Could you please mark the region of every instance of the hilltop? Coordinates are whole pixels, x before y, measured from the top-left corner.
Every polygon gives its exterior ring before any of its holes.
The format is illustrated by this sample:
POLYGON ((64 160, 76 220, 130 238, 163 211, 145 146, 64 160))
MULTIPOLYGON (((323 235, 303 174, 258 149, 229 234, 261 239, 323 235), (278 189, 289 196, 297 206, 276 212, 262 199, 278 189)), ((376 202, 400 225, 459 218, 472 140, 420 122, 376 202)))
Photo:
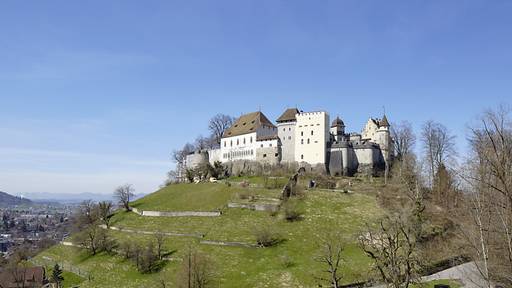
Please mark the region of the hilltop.
POLYGON ((0 207, 12 206, 17 205, 31 205, 32 201, 28 199, 15 196, 9 194, 5 192, 0 191, 0 207))
MULTIPOLYGON (((58 245, 46 250, 34 259, 35 263, 51 265, 57 261, 91 276, 91 280, 83 282, 81 287, 161 287, 162 280, 169 287, 176 287, 176 276, 180 270, 188 248, 192 247, 207 255, 212 261, 219 287, 317 287, 317 278, 325 268, 314 259, 319 253, 322 243, 331 232, 341 235, 345 243, 343 273, 343 284, 366 281, 371 268, 371 262, 357 244, 357 237, 366 226, 375 223, 385 212, 378 204, 377 193, 383 186, 379 178, 370 182, 353 178, 349 193, 345 190, 309 189, 295 202, 302 215, 298 221, 288 222, 283 217, 282 212, 256 211, 250 209, 228 208, 228 203, 272 205, 279 197, 285 178, 275 178, 273 187, 266 187, 261 177, 229 178, 225 183, 176 184, 168 186, 133 202, 131 206, 138 212, 147 211, 175 212, 192 211, 222 212, 220 217, 145 217, 132 212, 116 211, 110 224, 117 230, 110 230, 111 235, 120 243, 130 240, 135 240, 144 245, 154 240, 154 232, 173 233, 165 238, 164 249, 170 252, 170 261, 158 272, 150 274, 139 273, 131 262, 121 257, 102 253, 92 257, 81 248, 58 245), (255 231, 266 228, 279 234, 280 243, 274 247, 256 248, 255 231), (206 243, 237 243, 247 245, 224 246, 210 245, 206 243)), ((342 182, 350 180, 340 178, 342 182)))

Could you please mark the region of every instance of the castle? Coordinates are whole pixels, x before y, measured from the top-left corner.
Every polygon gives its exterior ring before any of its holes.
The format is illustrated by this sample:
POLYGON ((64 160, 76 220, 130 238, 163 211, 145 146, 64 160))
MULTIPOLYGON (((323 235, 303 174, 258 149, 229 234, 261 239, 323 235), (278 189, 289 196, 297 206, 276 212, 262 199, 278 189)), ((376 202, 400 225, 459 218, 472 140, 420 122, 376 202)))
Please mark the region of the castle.
POLYGON ((338 117, 330 123, 329 115, 326 111, 304 112, 294 108, 285 110, 277 120, 276 126, 260 111, 246 114, 241 116, 225 131, 220 144, 220 148, 203 151, 197 151, 188 155, 184 162, 184 168, 193 168, 202 163, 208 162, 213 165, 216 160, 224 163, 240 161, 255 161, 260 163, 273 165, 289 163, 297 163, 302 167, 314 167, 335 176, 361 174, 375 174, 383 170, 393 157, 393 141, 390 135, 390 125, 385 115, 380 119, 369 119, 361 133, 345 133, 345 123, 338 117))

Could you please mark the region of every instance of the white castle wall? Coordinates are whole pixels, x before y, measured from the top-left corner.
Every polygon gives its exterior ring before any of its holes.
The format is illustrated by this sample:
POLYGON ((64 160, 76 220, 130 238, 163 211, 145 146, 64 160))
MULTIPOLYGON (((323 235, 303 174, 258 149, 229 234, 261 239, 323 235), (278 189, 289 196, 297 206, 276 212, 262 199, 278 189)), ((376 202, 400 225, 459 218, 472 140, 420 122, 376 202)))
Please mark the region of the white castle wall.
POLYGON ((278 130, 278 137, 280 138, 282 147, 282 162, 295 162, 295 136, 296 122, 285 122, 277 124, 278 130))
POLYGON ((257 132, 253 132, 255 133, 251 133, 224 138, 222 138, 221 143, 220 153, 221 161, 224 162, 238 160, 256 160, 256 149, 258 146, 256 139, 257 137, 257 132))
POLYGON ((324 164, 326 161, 326 154, 327 142, 329 141, 330 135, 328 128, 329 126, 329 115, 323 111, 318 112, 305 112, 297 114, 297 122, 295 132, 295 161, 300 162, 306 162, 310 164, 324 164))

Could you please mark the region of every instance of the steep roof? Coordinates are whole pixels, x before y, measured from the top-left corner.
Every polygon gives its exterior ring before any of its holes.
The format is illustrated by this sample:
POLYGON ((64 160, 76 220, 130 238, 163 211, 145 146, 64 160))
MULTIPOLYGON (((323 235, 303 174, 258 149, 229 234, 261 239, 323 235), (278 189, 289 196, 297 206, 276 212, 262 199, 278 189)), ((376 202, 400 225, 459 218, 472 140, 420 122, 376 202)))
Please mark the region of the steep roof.
POLYGON ((229 137, 241 135, 256 132, 258 128, 264 125, 276 128, 275 126, 262 112, 258 111, 259 112, 254 112, 246 114, 241 116, 234 122, 232 126, 225 131, 223 137, 229 137))
POLYGON ((298 112, 300 111, 296 108, 288 108, 288 109, 284 111, 282 115, 275 121, 278 122, 278 123, 290 121, 296 121, 296 114, 300 113, 298 112))
POLYGON ((379 126, 385 127, 389 127, 390 125, 386 116, 385 114, 381 120, 380 119, 379 126))

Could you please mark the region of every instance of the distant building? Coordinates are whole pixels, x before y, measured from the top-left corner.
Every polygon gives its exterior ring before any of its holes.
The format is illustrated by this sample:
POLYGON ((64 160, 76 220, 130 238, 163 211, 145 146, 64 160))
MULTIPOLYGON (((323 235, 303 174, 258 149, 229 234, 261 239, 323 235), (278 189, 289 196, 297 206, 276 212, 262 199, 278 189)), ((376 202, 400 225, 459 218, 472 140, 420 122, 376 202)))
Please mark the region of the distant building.
POLYGON ((294 107, 285 110, 277 120, 277 126, 272 123, 261 111, 245 114, 239 117, 223 135, 219 149, 200 151, 192 153, 186 157, 185 168, 195 168, 201 163, 220 161, 224 163, 232 161, 253 161, 270 164, 289 163, 295 162, 302 166, 309 165, 322 168, 332 175, 352 175, 356 173, 372 174, 384 168, 387 162, 391 160, 393 143, 390 134, 390 125, 385 114, 382 119, 370 118, 361 133, 346 133, 345 124, 342 119, 338 117, 330 124, 329 114, 325 111, 303 112, 294 107))
POLYGON ((0 287, 10 288, 27 287, 39 288, 44 287, 51 287, 47 280, 44 267, 28 267, 26 268, 16 268, 3 270, 0 274, 0 287))

